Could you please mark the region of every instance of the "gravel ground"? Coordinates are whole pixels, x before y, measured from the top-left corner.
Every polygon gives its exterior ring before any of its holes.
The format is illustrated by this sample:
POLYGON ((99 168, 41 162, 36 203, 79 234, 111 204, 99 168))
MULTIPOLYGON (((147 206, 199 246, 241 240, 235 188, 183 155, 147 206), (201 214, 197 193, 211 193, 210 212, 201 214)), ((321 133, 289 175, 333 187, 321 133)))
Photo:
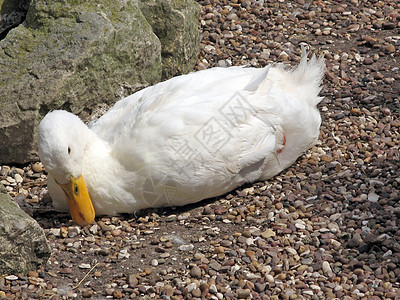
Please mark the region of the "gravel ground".
POLYGON ((224 196, 181 208, 147 210, 136 216, 130 215, 99 219, 90 227, 80 228, 73 224, 67 215, 54 212, 45 188, 46 175, 40 163, 27 166, 2 166, 0 171, 1 181, 19 204, 33 215, 44 228, 52 248, 52 255, 47 265, 24 276, 15 274, 0 279, 0 297, 12 299, 126 298, 199 299, 322 299, 329 298, 352 299, 399 299, 400 253, 400 174, 399 170, 400 90, 400 4, 396 1, 305 1, 226 1, 198 1, 202 6, 201 24, 202 30, 201 52, 196 69, 245 64, 260 67, 273 62, 283 62, 293 66, 299 61, 301 44, 307 44, 314 51, 325 56, 328 69, 321 94, 326 97, 319 106, 323 119, 319 143, 292 166, 273 179, 240 188, 224 196))

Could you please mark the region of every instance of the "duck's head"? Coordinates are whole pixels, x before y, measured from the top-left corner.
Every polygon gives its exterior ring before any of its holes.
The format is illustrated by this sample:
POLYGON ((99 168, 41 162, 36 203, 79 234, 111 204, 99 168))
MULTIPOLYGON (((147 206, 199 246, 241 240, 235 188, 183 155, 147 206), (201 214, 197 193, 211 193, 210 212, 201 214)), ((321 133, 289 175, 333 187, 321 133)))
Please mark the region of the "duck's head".
POLYGON ((89 130, 85 124, 76 116, 66 111, 56 110, 47 114, 39 124, 38 131, 39 156, 49 174, 53 176, 55 180, 65 193, 70 209, 73 220, 79 225, 84 226, 93 223, 95 217, 95 213, 92 202, 82 175, 82 169, 85 152, 89 137, 88 134, 89 130))

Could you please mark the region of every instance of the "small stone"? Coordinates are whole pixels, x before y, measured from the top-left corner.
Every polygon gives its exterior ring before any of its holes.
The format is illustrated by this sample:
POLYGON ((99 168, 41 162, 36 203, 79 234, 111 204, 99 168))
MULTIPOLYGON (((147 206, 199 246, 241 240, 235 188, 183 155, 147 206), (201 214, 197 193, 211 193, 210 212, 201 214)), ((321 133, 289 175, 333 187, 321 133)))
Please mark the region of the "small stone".
POLYGON ((124 296, 122 292, 118 290, 114 290, 112 294, 113 297, 118 299, 122 299, 124 296))
POLYGON ((85 263, 81 263, 78 267, 81 269, 90 269, 91 268, 90 264, 85 263))
POLYGON ((101 277, 102 275, 101 271, 96 271, 92 274, 96 277, 101 277))
POLYGON ((350 112, 351 114, 357 116, 361 116, 362 114, 362 112, 357 108, 352 108, 350 112))
POLYGON ((18 183, 19 184, 23 182, 23 177, 19 174, 18 173, 14 175, 14 178, 17 184, 18 183))
POLYGON ((215 284, 211 284, 209 287, 209 289, 210 293, 215 294, 218 292, 217 288, 215 284))
POLYGON ((152 273, 152 269, 148 268, 146 268, 145 267, 144 272, 146 275, 150 275, 152 273))
POLYGON ((322 269, 325 275, 329 277, 333 277, 334 275, 334 274, 329 263, 330 262, 324 261, 322 264, 322 269))
POLYGON ((37 173, 39 173, 43 171, 43 168, 41 164, 39 163, 34 163, 32 166, 33 171, 37 173))
POLYGON ((61 232, 60 228, 50 228, 49 231, 50 234, 52 234, 57 237, 61 236, 61 232))
POLYGON ((121 229, 115 229, 111 231, 111 234, 115 237, 117 237, 121 235, 122 231, 121 229))
POLYGON ((205 215, 209 215, 213 213, 213 209, 211 207, 207 206, 203 208, 203 210, 202 214, 205 215))
POLYGON ((267 239, 271 237, 273 237, 277 234, 271 229, 266 229, 265 231, 260 234, 262 238, 267 239))
POLYGON ((364 270, 359 268, 358 268, 356 269, 355 269, 353 273, 357 275, 358 276, 362 276, 364 274, 364 270))
POLYGON ((368 57, 366 57, 363 62, 364 65, 372 65, 374 62, 372 58, 368 57))
POLYGON ((60 268, 60 273, 63 274, 70 274, 74 271, 70 268, 62 268, 61 270, 60 268))
POLYGON ((28 277, 38 278, 39 277, 39 273, 35 271, 29 271, 27 275, 28 275, 28 277))
POLYGON ((10 276, 6 276, 5 279, 11 281, 19 280, 18 279, 18 277, 14 275, 8 275, 10 276))
POLYGON ((237 295, 238 299, 245 299, 249 297, 251 292, 250 289, 243 289, 239 288, 238 290, 237 288, 237 295))
POLYGON ((201 270, 198 266, 194 266, 190 271, 190 274, 192 277, 199 278, 201 277, 201 270))
POLYGON ((223 246, 220 246, 216 247, 214 251, 216 254, 223 253, 225 252, 225 248, 223 246))
POLYGON ((375 193, 372 192, 368 194, 368 201, 373 202, 377 202, 379 199, 379 195, 378 195, 375 193))
POLYGON ((268 281, 266 282, 272 283, 276 282, 275 281, 274 277, 272 275, 268 274, 264 276, 266 277, 264 278, 268 281))
POLYGON ((188 284, 186 287, 189 293, 193 293, 192 292, 196 287, 197 289, 197 287, 196 283, 192 282, 193 283, 188 284))
POLYGON ((85 298, 89 298, 93 297, 94 291, 91 289, 84 289, 86 290, 82 291, 82 297, 85 298))
POLYGON ((194 249, 194 245, 192 244, 189 244, 185 245, 181 245, 177 248, 181 251, 185 251, 184 252, 190 251, 194 249))
POLYGON ((158 266, 159 263, 157 259, 153 259, 151 262, 151 264, 153 267, 158 266))
POLYGON ((396 49, 394 45, 390 44, 389 44, 385 47, 385 51, 388 53, 392 53, 396 52, 396 49))
POLYGON ((136 275, 134 274, 130 274, 128 277, 128 282, 127 282, 130 288, 135 288, 138 284, 139 282, 136 275))
POLYGON ((93 234, 97 234, 100 228, 97 224, 92 225, 89 229, 89 231, 93 234))
POLYGON ((193 290, 192 293, 193 297, 200 298, 202 293, 200 289, 198 288, 197 288, 193 290))
POLYGON ((266 285, 267 284, 263 283, 256 282, 254 285, 254 290, 255 288, 256 292, 260 293, 264 291, 266 286, 266 285))
POLYGON ((76 226, 71 226, 69 227, 68 228, 68 237, 72 238, 80 234, 80 228, 76 226))

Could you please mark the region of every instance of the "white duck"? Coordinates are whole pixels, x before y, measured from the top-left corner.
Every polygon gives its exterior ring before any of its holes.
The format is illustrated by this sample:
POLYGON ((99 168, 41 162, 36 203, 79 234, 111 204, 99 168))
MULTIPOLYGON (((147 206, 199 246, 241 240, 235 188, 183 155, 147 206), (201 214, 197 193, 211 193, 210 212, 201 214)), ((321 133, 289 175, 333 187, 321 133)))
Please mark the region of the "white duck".
POLYGON ((223 194, 245 183, 270 178, 289 166, 318 140, 321 118, 316 106, 322 98, 318 96, 325 67, 323 59, 312 57, 308 62, 305 50, 298 68, 287 70, 280 64, 257 69, 244 67, 214 68, 176 77, 142 90, 118 102, 102 117, 88 127, 76 116, 66 111, 53 111, 48 113, 39 125, 39 155, 48 172, 48 187, 55 209, 68 211, 68 205, 75 222, 83 226, 93 222, 95 215, 114 215, 120 213, 131 213, 144 208, 166 206, 180 206, 223 194))

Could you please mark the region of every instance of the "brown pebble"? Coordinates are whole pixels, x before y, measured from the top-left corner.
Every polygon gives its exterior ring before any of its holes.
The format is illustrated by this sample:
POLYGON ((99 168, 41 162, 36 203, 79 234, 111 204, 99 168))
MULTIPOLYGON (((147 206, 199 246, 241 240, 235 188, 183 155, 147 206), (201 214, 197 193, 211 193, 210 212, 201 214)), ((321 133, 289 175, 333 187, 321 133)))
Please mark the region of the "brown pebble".
POLYGON ((96 277, 101 277, 102 275, 101 271, 96 271, 92 274, 96 277))
POLYGON ((43 169, 40 163, 34 163, 32 166, 32 170, 37 173, 39 173, 43 171, 43 169))
POLYGON ((120 236, 122 232, 121 229, 115 229, 111 231, 111 234, 115 237, 119 236, 119 234, 120 236))
POLYGON ((214 251, 216 254, 223 253, 225 252, 225 248, 223 246, 220 246, 216 247, 214 251))
POLYGON ((194 266, 190 271, 190 275, 193 277, 200 278, 202 273, 200 268, 198 266, 194 266))
POLYGON ((201 297, 202 292, 201 291, 199 288, 195 288, 192 292, 192 296, 197 298, 201 297))
POLYGON ((394 53, 396 50, 395 46, 391 44, 389 44, 385 47, 385 51, 388 53, 394 53))
POLYGON ((82 297, 85 298, 90 298, 92 297, 94 293, 92 289, 84 289, 86 290, 82 291, 82 297))
POLYGON ((364 274, 364 270, 359 268, 355 269, 353 273, 358 276, 359 276, 364 274))
POLYGON ((165 245, 165 248, 172 248, 173 247, 173 243, 169 242, 165 243, 164 247, 165 245))
POLYGON ((70 268, 62 268, 61 270, 60 268, 60 273, 63 274, 70 274, 74 271, 70 268))
POLYGON ((174 288, 171 285, 167 284, 167 286, 166 284, 164 288, 165 290, 165 295, 170 297, 172 296, 174 292, 174 288))
POLYGON ((137 283, 139 283, 136 275, 134 274, 130 274, 128 277, 128 282, 127 282, 129 286, 129 287, 134 288, 139 284, 137 283))
POLYGON ((357 108, 352 108, 350 112, 351 114, 357 116, 361 116, 362 114, 362 112, 357 108))
POLYGON ((368 57, 366 57, 363 62, 365 66, 366 65, 370 65, 374 63, 374 60, 372 58, 368 57))
POLYGON ((114 290, 116 291, 113 291, 112 295, 113 297, 118 299, 122 299, 124 296, 122 292, 118 290, 114 290))
POLYGON ((237 297, 240 299, 245 299, 249 297, 250 295, 250 289, 243 289, 239 288, 237 291, 237 297))
POLYGON ((202 292, 207 289, 208 291, 209 285, 206 283, 201 283, 199 287, 202 292))
POLYGON ((27 275, 29 276, 27 277, 32 277, 36 278, 40 276, 39 275, 38 272, 34 271, 29 271, 27 275))

